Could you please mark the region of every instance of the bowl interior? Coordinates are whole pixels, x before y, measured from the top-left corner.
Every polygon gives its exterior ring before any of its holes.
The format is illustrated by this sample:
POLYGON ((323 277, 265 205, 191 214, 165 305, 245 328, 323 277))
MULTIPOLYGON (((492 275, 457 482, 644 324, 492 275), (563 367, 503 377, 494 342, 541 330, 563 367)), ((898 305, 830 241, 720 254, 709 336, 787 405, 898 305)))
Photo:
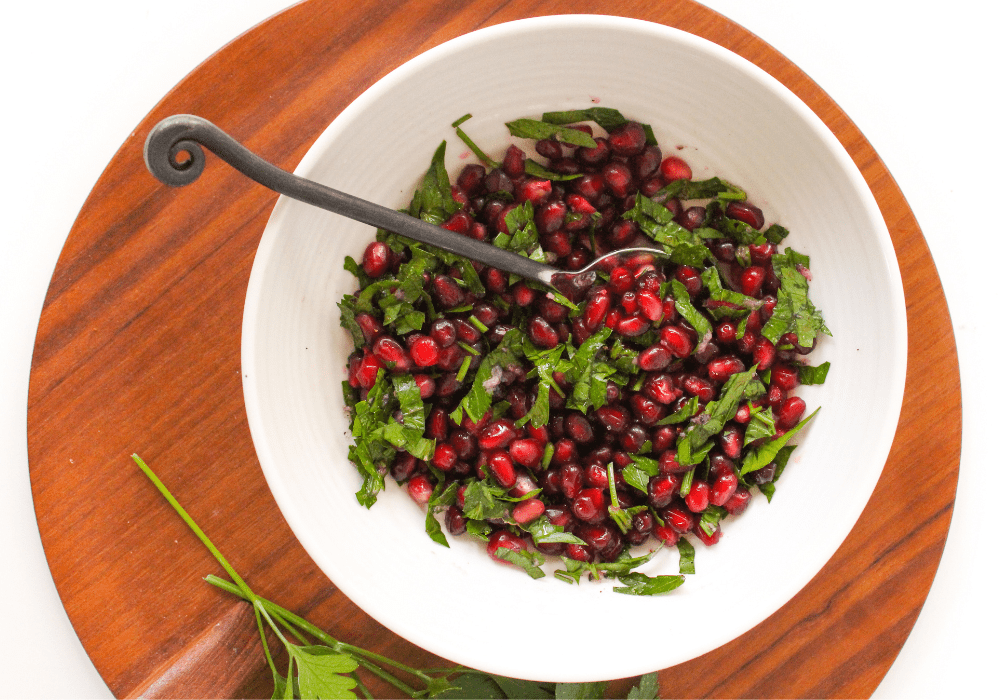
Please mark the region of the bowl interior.
MULTIPOLYGON (((498 158, 510 140, 503 122, 556 110, 605 105, 652 125, 665 155, 676 152, 690 163, 697 179, 718 175, 745 188, 767 217, 792 231, 785 244, 812 256, 812 296, 833 332, 809 358, 833 363, 827 384, 798 392, 820 413, 805 431, 771 503, 756 497, 747 512, 724 523, 725 537, 711 550, 697 544, 697 574, 668 596, 635 597, 613 593, 609 582, 570 585, 550 576, 538 581, 488 560, 478 540, 450 537, 450 549, 433 543, 424 533, 424 513, 391 479, 375 506, 366 511, 355 499, 360 477, 346 456, 350 438, 341 389, 351 342, 339 323, 337 300, 354 289, 354 278, 342 268, 345 254, 358 258, 375 233, 371 228, 281 197, 264 234, 253 268, 245 311, 243 338, 244 391, 253 440, 269 485, 291 528, 321 569, 360 607, 392 631, 447 659, 489 672, 537 680, 583 682, 629 676, 667 667, 711 650, 745 632, 781 607, 817 573, 850 531, 872 493, 891 445, 901 405, 906 356, 905 309, 899 272, 887 231, 864 180, 838 142, 809 109, 763 71, 713 44, 665 26, 611 17, 564 16, 518 21, 462 36, 414 59, 376 84, 340 115, 309 151, 296 173, 338 189, 396 208, 406 206, 438 143, 448 141, 446 162, 452 175, 473 158, 449 125, 467 112, 474 116, 462 128, 486 151, 498 158), (636 639, 620 643, 623 624, 636 639)), ((650 574, 677 574, 677 553, 666 549, 642 570, 650 574)))

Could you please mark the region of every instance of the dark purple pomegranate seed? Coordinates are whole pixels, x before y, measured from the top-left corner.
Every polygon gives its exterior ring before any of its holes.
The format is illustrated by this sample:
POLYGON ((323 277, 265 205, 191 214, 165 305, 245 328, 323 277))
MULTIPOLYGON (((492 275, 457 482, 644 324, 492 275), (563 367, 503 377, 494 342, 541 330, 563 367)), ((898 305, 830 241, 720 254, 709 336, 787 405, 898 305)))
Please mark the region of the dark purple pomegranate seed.
POLYGON ((662 155, 661 149, 658 146, 649 144, 645 146, 641 152, 631 157, 629 161, 631 167, 636 178, 643 181, 657 171, 661 163, 662 155))
POLYGON ((526 156, 524 151, 516 145, 510 145, 505 153, 501 166, 503 170, 510 178, 515 179, 522 177, 525 171, 526 156))
POLYGON ((456 318, 452 322, 456 330, 458 340, 470 345, 477 342, 481 337, 481 332, 473 325, 464 319, 456 318))
POLYGON ((739 515, 744 511, 749 503, 752 494, 745 486, 738 486, 732 495, 723 506, 730 515, 739 515))
POLYGON ((487 192, 491 193, 504 192, 509 194, 513 194, 514 188, 511 180, 501 169, 496 169, 489 172, 485 177, 483 181, 484 186, 487 192))
POLYGON ((613 248, 623 248, 633 244, 636 239, 640 234, 640 230, 634 222, 627 220, 618 220, 613 223, 608 235, 609 241, 613 248))
POLYGON ((390 468, 390 475, 398 482, 402 482, 408 479, 416 470, 418 463, 417 458, 406 452, 398 452, 390 468))
POLYGON ((562 258, 567 256, 573 251, 572 242, 569 236, 569 233, 564 230, 560 230, 544 236, 542 242, 544 248, 556 255, 557 258, 562 258))
POLYGON ((437 364, 438 368, 447 372, 453 372, 458 370, 461 366, 466 355, 465 351, 458 344, 453 344, 440 350, 439 357, 437 364))
POLYGON ((757 207, 745 201, 730 201, 726 207, 726 214, 729 218, 736 219, 750 226, 755 229, 760 230, 765 223, 765 219, 761 210, 757 207))
POLYGON ((646 144, 646 133, 642 125, 636 122, 629 122, 611 131, 607 138, 609 146, 612 152, 618 155, 631 156, 639 154, 644 148, 646 144))
POLYGON ((654 454, 660 454, 674 446, 676 440, 677 432, 675 427, 668 425, 658 427, 653 435, 652 445, 654 454))
POLYGON ((486 173, 485 167, 479 164, 469 164, 464 167, 460 173, 456 181, 459 188, 471 197, 478 195, 482 190, 483 183, 486 173))
POLYGON ((646 425, 651 425, 663 418, 666 410, 664 406, 655 402, 641 394, 633 394, 629 402, 638 421, 646 425))
POLYGON ((626 197, 634 185, 634 181, 631 170, 625 163, 611 161, 602 168, 601 174, 607 188, 612 194, 620 199, 626 197))
POLYGON ((440 348, 446 348, 454 344, 457 338, 457 332, 454 324, 450 320, 444 319, 437 319, 430 325, 430 335, 438 344, 440 348))
POLYGON ((597 143, 595 147, 580 147, 576 149, 575 156, 582 165, 595 167, 603 164, 610 157, 611 151, 607 138, 601 137, 597 137, 593 140, 597 143))
POLYGON ((571 462, 561 466, 559 470, 560 476, 560 486, 562 491, 566 498, 571 500, 579 496, 583 488, 584 482, 584 474, 583 469, 577 462, 571 462))
POLYGON ((685 161, 678 157, 674 156, 669 156, 663 160, 660 166, 660 171, 667 182, 683 179, 688 180, 692 179, 692 171, 689 165, 685 161))
POLYGON ((704 207, 695 205, 686 208, 681 212, 677 218, 677 222, 686 229, 691 231, 704 225, 707 217, 707 212, 704 207))
POLYGON ((629 425, 619 436, 619 444, 626 452, 634 454, 638 452, 649 439, 648 432, 641 423, 635 422, 629 425))
POLYGON ((367 275, 374 278, 381 277, 388 269, 390 252, 388 247, 384 242, 376 241, 367 245, 362 257, 362 268, 367 275))
POLYGON ((456 505, 450 505, 446 511, 444 518, 445 524, 448 530, 452 535, 457 536, 463 534, 466 530, 466 523, 467 521, 462 512, 456 505))
POLYGON ((570 413, 565 420, 565 428, 567 436, 572 440, 578 444, 586 444, 592 441, 594 437, 593 429, 590 423, 584 415, 577 413, 570 413))
POLYGON ((562 147, 560 143, 554 139, 543 139, 536 142, 535 147, 536 152, 542 157, 550 160, 562 157, 562 147))
POLYGON ((439 275, 433 279, 432 287, 434 296, 441 307, 446 309, 455 307, 460 305, 465 301, 465 296, 464 292, 455 279, 445 275, 439 275))
POLYGON ((629 423, 630 419, 629 413, 620 407, 608 406, 603 406, 595 411, 596 416, 608 431, 615 433, 623 432, 629 423))

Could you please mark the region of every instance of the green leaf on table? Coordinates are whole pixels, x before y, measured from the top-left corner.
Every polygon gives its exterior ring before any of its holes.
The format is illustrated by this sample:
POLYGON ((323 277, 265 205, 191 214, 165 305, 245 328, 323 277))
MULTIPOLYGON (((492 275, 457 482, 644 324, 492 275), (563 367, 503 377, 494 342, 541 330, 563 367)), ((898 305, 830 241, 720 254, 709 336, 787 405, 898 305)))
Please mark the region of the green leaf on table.
POLYGON ((290 656, 294 661, 298 671, 296 678, 300 697, 314 699, 324 698, 341 699, 351 699, 357 696, 351 691, 356 685, 355 679, 340 674, 352 673, 359 666, 351 656, 337 652, 327 646, 306 646, 286 645, 290 656))
POLYGON ((499 547, 494 551, 494 556, 505 561, 520 567, 534 579, 541 578, 545 576, 539 565, 544 563, 544 557, 537 552, 525 550, 520 552, 503 547, 499 547))
POLYGON ((639 683, 631 688, 627 696, 627 700, 656 700, 659 696, 658 674, 654 671, 641 676, 639 683))
POLYGON ((558 700, 595 700, 603 697, 606 687, 606 682, 592 682, 590 683, 557 683, 555 689, 555 698, 558 700))
POLYGON ((555 693, 555 684, 523 680, 495 675, 489 676, 499 685, 508 698, 515 698, 525 700, 547 700, 553 698, 555 693))
POLYGON ((431 697, 445 699, 468 700, 490 700, 494 699, 501 700, 508 697, 496 682, 492 676, 475 673, 467 673, 461 675, 449 682, 450 688, 439 692, 431 697))
POLYGON ((820 365, 812 366, 801 364, 797 366, 800 385, 821 385, 825 383, 830 367, 830 362, 826 361, 820 365))

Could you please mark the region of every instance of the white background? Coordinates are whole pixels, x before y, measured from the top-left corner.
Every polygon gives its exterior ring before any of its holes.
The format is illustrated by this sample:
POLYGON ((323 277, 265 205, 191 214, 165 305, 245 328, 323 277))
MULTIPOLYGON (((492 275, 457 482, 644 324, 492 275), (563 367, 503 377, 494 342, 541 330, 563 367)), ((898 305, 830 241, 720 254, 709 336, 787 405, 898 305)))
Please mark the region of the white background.
MULTIPOLYGON (((997 236, 996 170, 1000 161, 995 97, 1000 56, 994 34, 1000 15, 996 5, 978 0, 927 1, 843 0, 834 3, 793 0, 709 0, 704 3, 757 34, 798 65, 842 107, 871 142, 903 190, 929 244, 945 289, 957 339, 963 385, 964 438, 956 510, 940 570, 912 634, 876 693, 877 698, 937 698, 970 695, 992 686, 1000 601, 994 590, 1000 569, 990 522, 996 489, 995 408, 997 340, 992 242, 997 236)), ((81 646, 60 603, 43 555, 31 499, 26 442, 26 404, 32 347, 43 300, 57 257, 79 209, 109 160, 155 103, 198 64, 239 34, 287 6, 288 0, 175 0, 160 4, 148 0, 32 3, 6 1, 4 9, 4 38, 1 45, 3 163, 0 174, 4 213, 0 230, 0 531, 4 558, 0 586, 5 632, 0 638, 0 670, 5 678, 0 697, 101 698, 112 697, 81 646)))

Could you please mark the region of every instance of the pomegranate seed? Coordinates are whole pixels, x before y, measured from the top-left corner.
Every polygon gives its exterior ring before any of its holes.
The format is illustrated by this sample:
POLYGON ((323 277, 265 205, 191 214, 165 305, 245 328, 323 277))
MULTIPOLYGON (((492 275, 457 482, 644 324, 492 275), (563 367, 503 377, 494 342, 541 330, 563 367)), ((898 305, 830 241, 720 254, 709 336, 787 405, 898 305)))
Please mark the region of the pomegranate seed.
POLYGON ((640 230, 634 222, 627 220, 619 220, 613 223, 609 233, 609 241, 613 248, 623 248, 632 244, 640 234, 640 230))
POLYGON ((511 292, 516 305, 523 308, 531 305, 535 298, 536 292, 525 284, 519 281, 511 287, 511 292))
POLYGON ((664 524, 665 525, 656 524, 653 528, 652 535, 666 546, 673 546, 677 544, 680 538, 680 534, 674 529, 668 525, 664 524))
POLYGON ((457 338, 457 331, 455 325, 450 320, 444 319, 438 319, 431 324, 430 329, 430 336, 433 338, 440 348, 445 348, 449 347, 455 343, 457 338))
POLYGON ((616 328, 618 323, 623 318, 623 314, 620 308, 612 308, 605 317, 605 327, 616 328))
POLYGON ((413 376, 413 378, 419 390, 421 398, 425 400, 433 396, 436 388, 436 382, 432 377, 426 374, 417 374, 413 376))
POLYGON ((558 466, 576 461, 578 456, 576 445, 570 438, 562 438, 555 442, 552 463, 558 466))
POLYGON ((723 430, 720 436, 719 442, 724 454, 731 459, 735 459, 739 457, 742 451, 742 446, 744 438, 743 432, 738 427, 731 427, 723 430))
POLYGON ((640 316, 625 316, 618 321, 614 329, 622 335, 629 337, 637 337, 649 330, 650 326, 649 320, 640 316))
POLYGON ((649 503, 652 507, 659 509, 664 508, 670 504, 680 485, 680 480, 675 474, 666 474, 652 477, 647 484, 649 503))
POLYGON ((765 371, 771 367, 776 357, 776 350, 773 344, 765 337, 761 336, 754 346, 752 353, 754 364, 756 364, 759 371, 765 371))
POLYGON ((384 366, 381 360, 373 354, 366 352, 361 359, 356 374, 357 381, 360 387, 366 391, 372 388, 376 382, 378 370, 383 368, 384 366))
POLYGON ((608 190, 615 196, 619 198, 624 198, 632 188, 634 183, 631 171, 626 164, 617 162, 609 162, 602 169, 601 173, 605 184, 608 190))
POLYGON ((756 265, 766 266, 770 261, 772 257, 777 251, 776 245, 768 241, 761 243, 750 243, 749 248, 751 262, 756 265))
POLYGON ((595 147, 581 147, 576 149, 575 156, 580 163, 586 166, 598 166, 604 163, 610 157, 611 151, 607 138, 602 137, 597 137, 593 140, 597 143, 595 147))
POLYGON ((795 426, 805 413, 806 405, 804 400, 796 395, 787 399, 780 407, 775 415, 775 421, 776 427, 788 430, 795 426))
POLYGON ((512 488, 516 481, 516 473, 514 464, 509 454, 499 449, 487 453, 486 462, 486 466, 490 473, 494 478, 499 486, 506 489, 512 488))
POLYGON ((544 449, 541 443, 534 439, 519 439, 511 442, 508 449, 510 456, 515 462, 531 469, 536 469, 539 465, 543 455, 544 449))
POLYGON ((776 385, 787 391, 791 390, 798 386, 799 382, 798 371, 795 367, 783 364, 777 364, 772 367, 771 374, 771 383, 776 385))
POLYGON ((565 420, 565 430, 570 439, 579 444, 585 444, 591 442, 594 437, 592 426, 585 416, 578 413, 570 413, 565 420))
POLYGON ((746 295, 755 297, 759 295, 763 285, 766 276, 766 272, 764 268, 759 266, 750 266, 743 271, 740 278, 740 284, 742 293, 746 295))
POLYGON ((661 345, 652 345, 639 353, 637 359, 637 363, 640 369, 644 371, 655 371, 664 369, 671 363, 671 355, 669 351, 661 345))
POLYGON ((558 200, 554 200, 548 202, 540 207, 536 212, 535 217, 535 221, 540 235, 550 234, 556 232, 563 226, 568 210, 565 202, 558 200))
POLYGON ((562 147, 559 142, 551 138, 537 141, 535 145, 535 149, 538 154, 544 158, 551 159, 562 158, 562 147))
POLYGON ((464 167, 460 173, 456 181, 457 186, 470 197, 475 196, 481 192, 483 187, 483 183, 486 173, 485 167, 479 164, 469 164, 464 167))
POLYGON ((596 551, 592 548, 586 545, 572 543, 566 545, 566 556, 577 561, 586 562, 593 562, 596 558, 596 551))
POLYGON ((640 394, 633 394, 630 400, 631 406, 636 417, 642 424, 651 425, 662 419, 666 411, 665 407, 640 394))
POLYGON ((675 356, 681 358, 685 358, 689 356, 694 348, 694 343, 688 334, 678 326, 674 325, 663 326, 660 332, 660 343, 670 351, 675 356))
POLYGON ((407 452, 398 452, 390 468, 390 475, 398 482, 403 482, 410 478, 416 470, 418 462, 417 458, 407 452))
POLYGON ((687 375, 681 383, 685 391, 690 394, 698 397, 702 404, 706 404, 714 398, 716 393, 714 384, 701 377, 692 375, 687 375))
POLYGON ((426 506, 433 492, 433 486, 427 475, 420 474, 411 478, 407 483, 407 490, 411 498, 417 503, 422 506, 426 506))
POLYGON ((718 323, 713 332, 713 337, 720 342, 726 344, 731 344, 735 342, 738 330, 736 324, 729 320, 718 323))
POLYGON ((573 251, 572 242, 568 233, 564 230, 560 230, 544 236, 542 242, 545 249, 551 252, 557 257, 566 257, 573 251))
POLYGON ((694 533, 704 545, 711 546, 718 543, 722 536, 722 529, 717 523, 714 531, 711 535, 707 534, 701 526, 701 519, 699 517, 693 531, 694 533))
POLYGON ((441 224, 442 228, 465 235, 470 231, 474 222, 470 214, 462 209, 453 214, 445 222, 441 224))
POLYGON ((530 498, 520 502, 512 509, 511 515, 515 522, 521 525, 526 524, 535 520, 545 512, 546 508, 545 504, 539 498, 530 498))
MULTIPOLYGON (((575 197, 581 199, 588 204, 589 210, 584 209, 582 202, 577 202, 576 207, 580 207, 581 213, 594 213, 596 210, 592 203, 598 198, 605 189, 605 182, 603 176, 598 172, 585 174, 573 181, 572 187, 575 194, 567 198, 568 203, 571 197, 575 197)), ((578 210, 571 204, 572 211, 578 210)))
POLYGON ((584 473, 582 467, 574 462, 560 466, 560 486, 565 497, 572 500, 579 496, 583 489, 584 477, 584 473))
POLYGON ((362 270, 369 276, 375 278, 382 276, 388 270, 390 252, 388 247, 384 242, 376 241, 367 245, 362 257, 362 270))
POLYGON ((679 474, 690 470, 692 468, 687 465, 681 465, 677 460, 677 454, 675 450, 667 450, 661 454, 658 463, 660 474, 679 474))
POLYGON ((726 216, 740 221, 748 225, 757 230, 761 229, 765 223, 765 219, 761 210, 757 207, 745 201, 730 201, 726 207, 726 216))
POLYGON ((699 293, 703 286, 700 274, 697 270, 692 267, 685 265, 680 265, 674 273, 675 278, 682 283, 690 295, 693 297, 699 293))
POLYGON ((745 511, 751 497, 750 491, 745 486, 738 486, 731 497, 725 502, 724 507, 730 515, 738 515, 745 511))
POLYGON ((379 336, 385 333, 384 326, 373 316, 365 312, 356 314, 356 320, 362 331, 363 336, 366 343, 370 344, 379 336))
POLYGON ((598 551, 604 550, 611 543, 612 537, 612 530, 604 524, 583 524, 576 529, 575 534, 581 538, 588 546, 592 547, 598 551))
POLYGON ((598 522, 604 518, 606 513, 606 506, 603 492, 594 488, 583 488, 572 502, 572 510, 574 515, 581 520, 587 523, 594 523, 598 522))
POLYGON ((609 274, 609 286, 616 294, 621 295, 631 290, 633 287, 635 280, 631 272, 625 267, 620 266, 613 268, 609 274))
POLYGON ((410 346, 410 356, 415 364, 420 367, 428 367, 437 364, 440 355, 441 349, 437 342, 430 336, 419 335, 410 346))
POLYGON ((660 166, 660 171, 667 182, 683 179, 689 181, 692 177, 692 171, 689 165, 685 161, 678 157, 674 156, 669 156, 663 160, 660 166))
POLYGON ((629 163, 636 178, 643 181, 657 171, 661 163, 662 155, 661 149, 658 146, 649 144, 645 146, 641 152, 633 156, 629 159, 629 163))
POLYGON ((533 316, 529 322, 528 327, 528 336, 532 343, 538 347, 544 349, 551 349, 556 347, 560 342, 558 333, 547 321, 540 316, 533 316))
POLYGON ((735 492, 739 484, 738 477, 732 471, 719 475, 712 484, 709 496, 709 502, 715 506, 724 506, 735 492))
POLYGON ((703 226, 707 218, 707 211, 704 207, 698 206, 692 206, 683 210, 676 219, 679 224, 690 231, 703 226))
POLYGON ((607 312, 610 305, 610 294, 606 289, 602 289, 590 299, 584 309, 582 318, 584 327, 588 330, 592 332, 596 331, 600 326, 607 312))
POLYGON ((516 552, 521 552, 527 550, 527 544, 525 540, 506 530, 497 530, 491 534, 487 542, 487 552, 491 558, 500 563, 509 565, 511 563, 495 555, 497 550, 501 548, 509 549, 516 552))
POLYGON ((707 363, 708 376, 715 381, 724 382, 733 375, 745 371, 745 367, 742 361, 738 358, 731 355, 715 358, 707 363))
POLYGON ((498 450, 506 447, 517 437, 513 421, 505 418, 502 418, 485 426, 478 435, 480 444, 479 446, 481 450, 498 450))
POLYGON ((664 313, 663 303, 660 299, 657 293, 649 291, 642 291, 637 294, 638 305, 643 315, 651 321, 656 322, 662 318, 664 313))
POLYGON ((454 279, 448 276, 443 275, 439 275, 433 279, 432 287, 434 296, 441 307, 446 308, 453 308, 462 304, 465 299, 465 295, 462 289, 454 279))
POLYGON ((373 343, 372 349, 372 353, 387 366, 403 372, 412 366, 412 362, 406 350, 396 341, 388 336, 382 336, 373 343))
POLYGON ((670 526, 674 531, 680 534, 685 534, 689 532, 693 529, 695 522, 695 518, 686 507, 678 503, 674 503, 666 507, 662 513, 662 517, 666 524, 670 526))
POLYGON ((637 453, 649 439, 648 432, 641 423, 636 422, 629 425, 619 436, 619 443, 623 450, 629 453, 637 453))
POLYGON ((504 192, 509 194, 513 194, 513 184, 510 178, 500 169, 496 169, 489 172, 485 177, 483 181, 484 186, 487 192, 491 193, 504 192))
POLYGON ((597 488, 603 491, 608 489, 608 478, 606 469, 601 461, 597 460, 591 460, 584 468, 584 484, 589 487, 597 488))
POLYGON ((515 145, 510 145, 505 153, 501 166, 505 174, 514 179, 520 178, 524 175, 525 169, 526 155, 524 151, 515 145))
POLYGON ((444 518, 445 524, 448 530, 452 535, 457 536, 463 534, 466 530, 466 525, 467 521, 462 512, 456 505, 450 505, 446 511, 444 518))
POLYGON ((608 431, 615 433, 619 433, 623 431, 629 423, 630 417, 628 413, 622 408, 609 406, 603 406, 595 411, 597 417, 608 431))
POLYGON ((673 376, 667 373, 661 373, 649 376, 645 381, 642 388, 642 393, 649 398, 661 404, 667 405, 673 402, 682 395, 682 390, 677 387, 673 376))
POLYGON ((612 152, 619 155, 630 156, 638 154, 642 151, 646 144, 646 133, 641 124, 634 122, 629 122, 611 131, 608 136, 608 144, 612 152))
POLYGON ((453 468, 458 458, 457 452, 454 447, 447 443, 439 443, 436 446, 431 462, 434 466, 443 471, 448 471, 453 468))

